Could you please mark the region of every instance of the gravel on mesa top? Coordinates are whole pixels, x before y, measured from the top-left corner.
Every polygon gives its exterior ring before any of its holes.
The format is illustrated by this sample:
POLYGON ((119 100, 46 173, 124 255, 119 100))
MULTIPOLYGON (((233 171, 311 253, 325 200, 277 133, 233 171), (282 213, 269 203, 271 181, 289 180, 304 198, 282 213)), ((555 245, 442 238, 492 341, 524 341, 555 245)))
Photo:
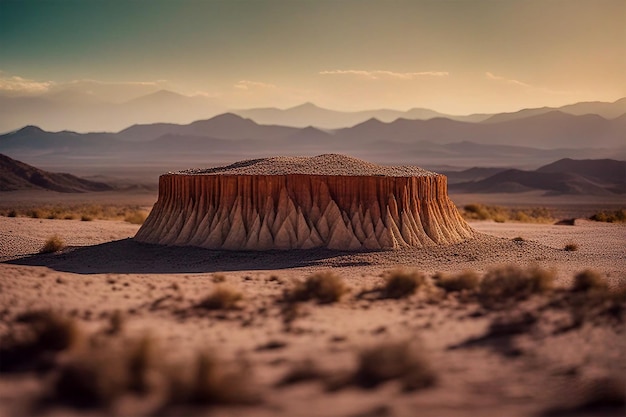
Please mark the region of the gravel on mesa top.
POLYGON ((432 176, 440 175, 416 166, 383 166, 340 154, 324 154, 313 157, 288 157, 282 156, 240 161, 227 166, 201 169, 193 169, 171 172, 169 174, 194 175, 285 175, 294 174, 340 176, 378 176, 401 177, 432 176))

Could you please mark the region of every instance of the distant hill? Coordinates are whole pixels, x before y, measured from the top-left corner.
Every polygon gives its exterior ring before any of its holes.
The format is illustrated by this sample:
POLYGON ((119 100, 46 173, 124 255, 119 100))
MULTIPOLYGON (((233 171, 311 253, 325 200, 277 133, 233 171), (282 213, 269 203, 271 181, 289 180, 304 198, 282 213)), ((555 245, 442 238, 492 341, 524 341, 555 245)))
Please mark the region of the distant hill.
POLYGON ((319 107, 312 103, 304 103, 304 104, 286 109, 270 108, 264 108, 232 110, 233 113, 249 118, 260 124, 270 124, 304 128, 311 126, 322 129, 336 129, 350 127, 364 122, 370 119, 375 119, 388 123, 400 118, 415 120, 426 120, 434 118, 443 117, 454 120, 473 122, 479 122, 490 117, 492 115, 479 114, 464 116, 449 115, 429 109, 415 108, 405 111, 386 109, 359 111, 352 112, 331 110, 319 107))
POLYGON ((510 193, 534 190, 543 190, 550 194, 591 195, 626 194, 626 161, 620 161, 608 159, 596 160, 582 160, 562 159, 553 163, 541 167, 533 171, 528 171, 513 169, 506 170, 477 181, 471 181, 449 185, 452 191, 478 193, 510 193))
POLYGON ((611 103, 603 102, 582 102, 563 106, 556 108, 550 107, 546 107, 530 109, 525 109, 515 112, 495 114, 485 119, 482 123, 496 123, 526 118, 531 116, 535 116, 555 111, 559 111, 565 113, 578 116, 592 114, 600 116, 606 119, 613 119, 626 114, 626 97, 611 103))
POLYGON ((70 193, 93 191, 105 191, 113 189, 108 184, 86 180, 66 173, 53 173, 42 170, 0 154, 0 191, 8 191, 28 189, 42 189, 70 193))
MULTIPOLYGON (((0 152, 17 159, 26 160, 40 166, 90 167, 96 164, 115 166, 155 165, 179 169, 183 167, 220 163, 241 159, 280 155, 314 155, 331 152, 344 153, 381 163, 400 164, 471 166, 492 166, 496 160, 498 166, 518 166, 544 164, 563 158, 601 158, 626 159, 626 147, 623 142, 626 132, 626 115, 610 120, 594 115, 575 116, 559 112, 551 112, 523 119, 489 124, 463 122, 442 118, 423 120, 398 119, 389 123, 372 118, 351 128, 332 130, 323 130, 312 127, 301 128, 273 125, 264 125, 231 113, 227 113, 186 124, 163 123, 135 125, 116 133, 78 133, 69 131, 47 132, 35 126, 28 126, 11 133, 0 135, 0 152)), ((486 177, 469 176, 459 182, 482 179, 486 177)))

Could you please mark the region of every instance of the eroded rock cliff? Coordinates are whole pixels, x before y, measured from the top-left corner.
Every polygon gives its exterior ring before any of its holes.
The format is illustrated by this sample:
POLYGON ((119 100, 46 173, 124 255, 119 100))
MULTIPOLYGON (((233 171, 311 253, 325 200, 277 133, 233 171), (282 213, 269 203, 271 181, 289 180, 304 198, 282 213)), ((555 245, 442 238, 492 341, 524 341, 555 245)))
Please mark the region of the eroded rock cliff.
POLYGON ((470 238, 473 232, 447 197, 447 177, 414 167, 383 167, 340 155, 323 155, 313 158, 271 158, 242 162, 226 167, 164 174, 159 179, 159 198, 151 213, 135 237, 137 241, 170 245, 187 245, 216 249, 239 250, 302 249, 323 248, 346 250, 387 249, 408 246, 424 246, 455 243, 470 238))

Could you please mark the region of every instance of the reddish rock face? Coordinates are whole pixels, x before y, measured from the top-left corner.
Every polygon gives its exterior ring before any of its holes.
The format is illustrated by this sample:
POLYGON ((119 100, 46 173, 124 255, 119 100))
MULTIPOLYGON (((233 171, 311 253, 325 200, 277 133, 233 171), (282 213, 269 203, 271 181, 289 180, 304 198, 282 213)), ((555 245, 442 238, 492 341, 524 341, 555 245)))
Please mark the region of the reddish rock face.
POLYGON ((386 249, 408 246, 424 247, 439 244, 452 244, 472 237, 473 231, 462 218, 447 195, 447 180, 445 176, 432 173, 421 176, 358 176, 297 174, 277 175, 243 175, 188 173, 162 174, 159 183, 159 198, 148 218, 135 237, 137 241, 169 245, 196 246, 212 249, 241 250, 299 249, 322 248, 345 250, 386 249))

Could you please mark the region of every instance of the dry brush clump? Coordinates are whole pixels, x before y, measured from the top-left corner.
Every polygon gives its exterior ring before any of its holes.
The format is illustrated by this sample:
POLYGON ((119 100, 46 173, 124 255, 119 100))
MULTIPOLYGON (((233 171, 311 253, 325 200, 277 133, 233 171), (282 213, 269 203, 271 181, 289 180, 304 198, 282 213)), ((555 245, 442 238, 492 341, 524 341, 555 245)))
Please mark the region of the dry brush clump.
POLYGON ((579 247, 577 243, 573 242, 569 242, 565 244, 564 249, 566 251, 577 251, 579 247))
POLYGON ((22 314, 9 324, 8 332, 0 339, 0 372, 29 372, 34 370, 46 372, 39 405, 41 410, 61 405, 85 409, 119 410, 118 406, 131 397, 137 402, 146 401, 141 414, 156 414, 171 407, 184 407, 202 405, 249 404, 261 400, 251 381, 249 364, 242 360, 226 361, 209 351, 203 349, 190 355, 182 354, 176 361, 168 354, 173 351, 162 348, 157 340, 146 334, 140 336, 127 334, 120 325, 114 333, 107 328, 88 334, 80 330, 74 320, 61 313, 44 310, 38 310, 22 314))
POLYGON ((154 341, 147 336, 134 340, 121 337, 113 338, 98 338, 92 337, 86 345, 68 357, 57 371, 47 398, 48 402, 65 404, 77 407, 85 408, 106 407, 127 393, 143 394, 150 389, 150 370, 156 366, 156 359, 154 355, 154 341))
POLYGON ((626 222, 626 209, 621 209, 613 211, 602 211, 594 214, 590 216, 590 220, 602 222, 617 223, 622 223, 626 222))
POLYGON ((79 219, 83 221, 102 220, 124 220, 133 224, 142 224, 145 220, 149 211, 137 205, 94 204, 67 204, 65 205, 51 205, 29 206, 0 209, 0 215, 8 217, 27 217, 39 219, 57 219, 70 220, 79 219))
POLYGON ((284 301, 293 302, 315 300, 322 304, 327 304, 339 301, 344 294, 348 292, 348 288, 344 283, 342 277, 330 271, 321 271, 313 274, 307 277, 304 282, 299 281, 295 284, 294 288, 285 293, 284 301))
POLYGON ((47 239, 43 246, 39 250, 40 253, 54 253, 63 250, 66 246, 65 242, 56 234, 47 239))
POLYGON ((477 289, 480 283, 481 279, 480 275, 476 272, 471 270, 467 270, 454 274, 437 273, 433 278, 435 282, 435 285, 449 292, 472 291, 477 289))
POLYGON ((211 310, 223 310, 236 309, 239 307, 239 303, 243 298, 243 294, 236 289, 226 285, 217 285, 209 295, 201 300, 196 307, 211 310))
POLYGON ((36 369, 50 365, 50 361, 54 359, 54 355, 62 351, 76 346, 80 338, 80 333, 74 320, 54 311, 48 310, 35 310, 21 314, 10 324, 9 331, 0 341, 0 372, 12 372, 36 369))
POLYGON ((605 277, 592 270, 586 270, 577 274, 574 278, 574 282, 569 293, 557 304, 560 306, 564 306, 569 309, 572 317, 572 324, 571 328, 575 328, 589 321, 595 321, 599 323, 623 323, 626 319, 625 315, 626 311, 626 284, 622 284, 616 287, 610 287, 605 277))
POLYGON ((498 206, 493 206, 476 203, 468 204, 463 207, 462 214, 466 219, 477 220, 492 220, 496 222, 501 223, 508 221, 514 221, 528 223, 549 223, 554 222, 554 218, 550 210, 546 208, 533 208, 517 209, 498 206))
POLYGON ((597 272, 593 270, 587 269, 575 275, 574 282, 572 287, 572 291, 576 292, 597 291, 605 291, 609 289, 608 284, 605 278, 597 272))
POLYGON ((623 416, 626 409, 626 379, 621 375, 605 375, 603 376, 586 379, 579 378, 567 384, 558 391, 555 399, 556 405, 545 411, 542 415, 546 417, 569 416, 623 416))
POLYGON ((493 305, 513 300, 524 299, 534 294, 544 294, 552 290, 555 274, 554 270, 549 270, 534 266, 525 269, 515 265, 506 265, 490 269, 483 277, 478 288, 478 294, 480 302, 484 305, 493 305))
POLYGON ((387 381, 398 380, 402 385, 403 390, 410 391, 426 388, 434 385, 438 379, 431 366, 423 347, 414 342, 403 342, 387 342, 362 350, 358 356, 358 364, 351 381, 356 385, 365 388, 374 388, 387 381))
POLYGON ((426 276, 421 272, 412 270, 396 269, 388 272, 384 275, 385 283, 381 290, 381 298, 399 299, 408 297, 412 295, 422 286, 426 284, 426 276))

